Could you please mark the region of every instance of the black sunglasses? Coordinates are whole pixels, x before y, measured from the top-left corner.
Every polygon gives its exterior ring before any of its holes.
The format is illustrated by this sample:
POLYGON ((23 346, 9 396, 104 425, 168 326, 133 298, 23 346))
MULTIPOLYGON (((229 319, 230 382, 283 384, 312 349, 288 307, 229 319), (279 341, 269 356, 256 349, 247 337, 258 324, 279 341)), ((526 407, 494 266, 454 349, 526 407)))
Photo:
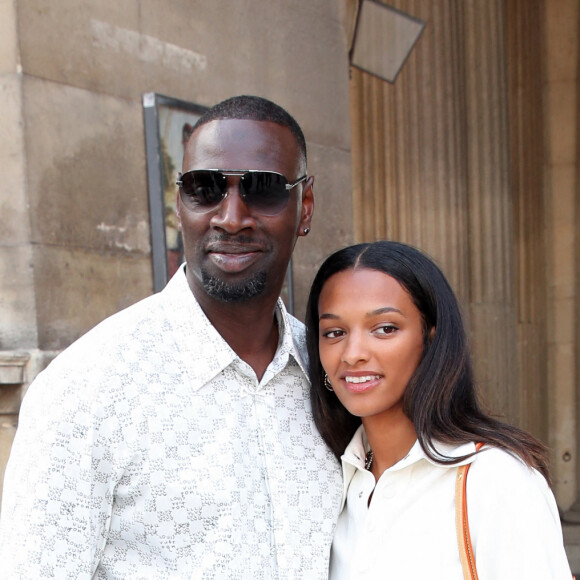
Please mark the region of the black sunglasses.
POLYGON ((228 194, 227 176, 240 176, 239 187, 240 195, 247 207, 256 213, 266 216, 273 216, 278 214, 287 206, 291 189, 307 179, 307 174, 290 184, 285 176, 277 172, 257 170, 232 170, 202 169, 189 171, 181 175, 176 183, 180 189, 180 197, 187 209, 197 213, 206 213, 218 207, 228 194))

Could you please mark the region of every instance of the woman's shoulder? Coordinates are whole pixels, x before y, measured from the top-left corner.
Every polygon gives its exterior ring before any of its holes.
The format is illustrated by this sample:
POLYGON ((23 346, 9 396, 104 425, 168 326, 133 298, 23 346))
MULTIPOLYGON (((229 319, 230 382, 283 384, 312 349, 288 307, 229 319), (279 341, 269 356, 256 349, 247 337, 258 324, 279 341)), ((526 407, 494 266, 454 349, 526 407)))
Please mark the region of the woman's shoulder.
POLYGON ((523 476, 528 476, 538 472, 532 467, 526 464, 523 459, 511 451, 492 445, 484 445, 475 455, 472 467, 473 471, 485 471, 490 469, 499 470, 504 470, 509 473, 514 474, 520 474, 523 476))
POLYGON ((531 502, 541 502, 547 507, 549 512, 557 515, 557 508, 553 494, 544 476, 535 469, 524 462, 521 458, 506 450, 491 446, 484 446, 476 455, 471 465, 467 480, 467 490, 468 500, 478 498, 477 503, 480 507, 493 505, 495 512, 499 506, 504 506, 509 512, 509 506, 525 505, 531 502))
POLYGON ((493 446, 485 445, 478 451, 473 460, 469 475, 469 479, 479 481, 488 485, 496 485, 504 489, 512 484, 519 485, 527 481, 534 485, 549 488, 545 478, 534 468, 526 464, 521 458, 510 451, 493 446))
POLYGON ((571 578, 563 545, 561 527, 558 510, 554 496, 543 475, 510 452, 496 447, 485 446, 477 454, 468 473, 467 482, 467 508, 471 536, 480 577, 499 578, 559 579, 571 578))

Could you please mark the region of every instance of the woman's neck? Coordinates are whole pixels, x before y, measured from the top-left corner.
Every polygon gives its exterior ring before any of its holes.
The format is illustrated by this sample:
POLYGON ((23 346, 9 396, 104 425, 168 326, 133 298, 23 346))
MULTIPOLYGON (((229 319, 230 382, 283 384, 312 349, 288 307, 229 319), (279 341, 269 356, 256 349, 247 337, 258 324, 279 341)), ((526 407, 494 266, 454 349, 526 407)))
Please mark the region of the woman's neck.
POLYGON ((362 421, 370 448, 373 454, 373 459, 370 470, 377 480, 386 469, 390 468, 406 456, 416 441, 417 437, 412 421, 401 412, 387 418, 383 416, 363 417, 362 421))

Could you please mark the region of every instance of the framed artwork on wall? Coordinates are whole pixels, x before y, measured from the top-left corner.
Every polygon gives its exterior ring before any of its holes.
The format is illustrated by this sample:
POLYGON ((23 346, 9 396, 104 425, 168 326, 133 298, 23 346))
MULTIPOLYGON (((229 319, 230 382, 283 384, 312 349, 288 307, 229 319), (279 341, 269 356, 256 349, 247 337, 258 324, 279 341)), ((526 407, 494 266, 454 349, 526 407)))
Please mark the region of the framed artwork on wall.
POLYGON ((178 188, 175 183, 181 167, 184 150, 194 125, 207 108, 196 104, 154 93, 148 93, 143 96, 150 216, 154 285, 155 292, 161 290, 183 261, 183 254, 181 236, 178 230, 175 211, 178 188))
MULTIPOLYGON (((145 93, 143 99, 147 168, 150 213, 154 292, 162 290, 183 261, 183 249, 181 235, 178 230, 175 210, 178 188, 175 183, 182 164, 184 150, 194 125, 208 107, 155 93, 145 93)), ((281 296, 289 312, 293 315, 294 305, 292 271, 292 260, 289 265, 281 296)))

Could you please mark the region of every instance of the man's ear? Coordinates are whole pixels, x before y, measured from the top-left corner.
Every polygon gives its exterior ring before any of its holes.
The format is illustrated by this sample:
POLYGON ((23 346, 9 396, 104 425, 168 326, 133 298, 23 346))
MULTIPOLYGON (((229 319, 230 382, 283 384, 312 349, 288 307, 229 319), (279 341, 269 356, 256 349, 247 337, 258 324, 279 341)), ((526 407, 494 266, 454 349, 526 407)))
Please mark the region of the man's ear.
POLYGON ((306 181, 302 191, 302 198, 300 220, 299 222, 297 236, 303 236, 307 235, 311 228, 311 222, 314 209, 314 196, 313 192, 314 176, 310 176, 306 181))

